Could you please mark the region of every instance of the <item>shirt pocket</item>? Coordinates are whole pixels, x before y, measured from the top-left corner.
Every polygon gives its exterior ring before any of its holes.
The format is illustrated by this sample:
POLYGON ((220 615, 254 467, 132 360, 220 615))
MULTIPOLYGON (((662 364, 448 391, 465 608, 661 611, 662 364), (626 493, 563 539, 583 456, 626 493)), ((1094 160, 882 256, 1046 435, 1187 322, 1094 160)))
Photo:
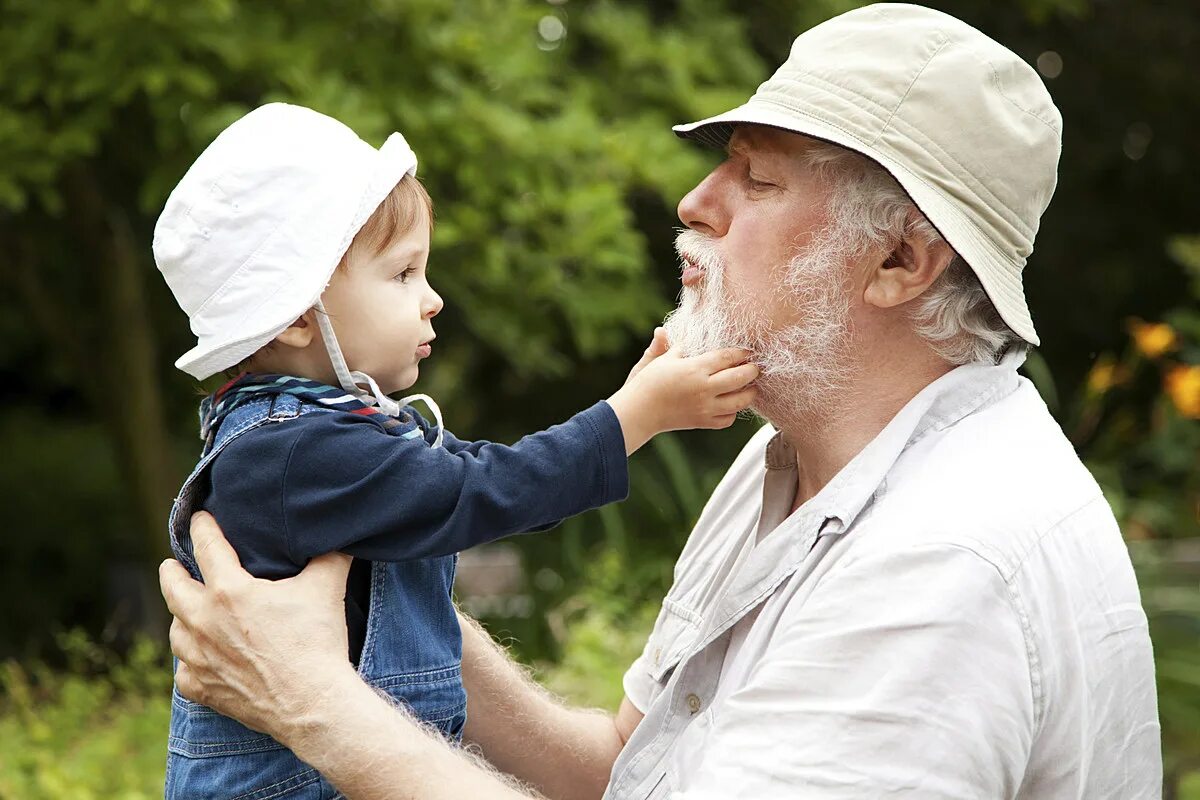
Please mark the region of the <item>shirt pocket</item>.
POLYGON ((660 684, 665 683, 688 649, 694 644, 700 630, 700 618, 698 614, 668 597, 664 601, 649 638, 644 653, 644 663, 652 680, 660 684))

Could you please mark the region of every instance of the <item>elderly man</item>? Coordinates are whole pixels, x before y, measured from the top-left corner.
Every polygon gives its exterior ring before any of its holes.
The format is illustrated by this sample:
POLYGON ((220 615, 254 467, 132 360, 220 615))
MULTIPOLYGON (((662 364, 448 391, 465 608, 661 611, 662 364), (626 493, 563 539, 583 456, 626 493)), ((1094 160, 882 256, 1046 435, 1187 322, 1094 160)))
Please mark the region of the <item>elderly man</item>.
POLYGON ((759 413, 770 422, 746 446, 712 496, 688 541, 648 643, 625 675, 626 698, 616 716, 568 709, 537 688, 475 624, 463 620, 463 673, 469 696, 467 735, 487 762, 434 738, 366 687, 347 663, 341 605, 347 563, 338 555, 322 557, 296 578, 270 584, 245 575, 210 518, 196 518, 192 534, 208 586, 193 582, 174 561, 163 564, 162 589, 177 620, 171 632, 181 691, 272 734, 353 798, 597 797, 622 798, 1146 798, 1160 795, 1161 760, 1151 648, 1133 571, 1111 510, 1030 384, 1016 374, 1027 347, 1039 343, 1022 292, 1022 270, 1055 184, 1062 122, 1037 74, 1011 52, 953 17, 912 5, 875 5, 844 14, 799 36, 786 63, 740 108, 675 130, 727 149, 728 157, 680 203, 683 303, 667 322, 670 344, 687 352, 745 345, 761 368, 759 413))

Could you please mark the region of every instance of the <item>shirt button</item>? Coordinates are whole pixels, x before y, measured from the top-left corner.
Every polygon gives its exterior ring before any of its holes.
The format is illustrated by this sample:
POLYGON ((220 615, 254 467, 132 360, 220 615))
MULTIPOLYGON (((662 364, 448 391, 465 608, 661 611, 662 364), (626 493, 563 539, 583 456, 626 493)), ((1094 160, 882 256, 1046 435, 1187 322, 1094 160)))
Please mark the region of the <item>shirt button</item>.
POLYGON ((660 663, 661 655, 661 647, 656 647, 654 654, 654 663, 656 666, 660 663))
POLYGON ((686 702, 691 715, 697 713, 701 707, 701 699, 696 694, 692 693, 687 695, 686 702))

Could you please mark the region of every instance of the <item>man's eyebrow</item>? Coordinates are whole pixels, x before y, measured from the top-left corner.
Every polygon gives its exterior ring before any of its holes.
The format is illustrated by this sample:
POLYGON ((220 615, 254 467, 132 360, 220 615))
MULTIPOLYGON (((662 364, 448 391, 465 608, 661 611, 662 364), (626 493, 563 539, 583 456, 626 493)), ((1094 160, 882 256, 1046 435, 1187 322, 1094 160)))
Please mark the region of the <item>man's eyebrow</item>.
POLYGON ((732 135, 726 144, 725 149, 727 155, 739 154, 746 156, 750 156, 750 148, 744 139, 735 139, 732 135))

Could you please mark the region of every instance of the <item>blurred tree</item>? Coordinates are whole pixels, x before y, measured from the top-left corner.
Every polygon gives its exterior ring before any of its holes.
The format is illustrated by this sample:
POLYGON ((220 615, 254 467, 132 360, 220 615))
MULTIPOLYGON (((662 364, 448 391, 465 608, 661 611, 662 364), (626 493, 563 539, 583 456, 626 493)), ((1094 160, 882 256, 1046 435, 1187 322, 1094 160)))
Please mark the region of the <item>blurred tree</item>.
MULTIPOLYGON (((621 371, 606 370, 552 406, 529 410, 527 387, 541 381, 574 382, 577 363, 624 351, 662 315, 668 294, 655 279, 630 198, 656 210, 661 231, 669 204, 703 173, 706 155, 677 145, 667 131, 670 121, 731 101, 764 71, 737 20, 711 1, 689 0, 676 9, 679 28, 660 28, 648 11, 626 3, 596 2, 574 24, 564 7, 532 2, 291 2, 280 4, 121 0, 57 4, 4 0, 0 36, 0 238, 8 300, 0 323, 13 338, 4 345, 5 399, 41 409, 51 426, 56 408, 104 426, 136 530, 113 557, 150 563, 165 551, 164 517, 187 464, 195 386, 169 367, 171 356, 188 348, 187 327, 152 268, 149 247, 154 220, 170 188, 218 130, 260 102, 280 99, 312 106, 348 123, 372 142, 399 128, 416 146, 439 210, 433 278, 450 302, 441 327, 453 331, 426 389, 460 398, 451 404, 459 431, 484 419, 480 393, 515 413, 514 430, 611 391, 621 371), (725 54, 720 64, 707 55, 707 46, 725 54)), ((89 509, 79 507, 76 531, 60 532, 69 539, 88 536, 89 509)), ((43 535, 34 519, 20 534, 36 541, 43 535)))
MULTIPOLYGON (((76 544, 103 530, 110 557, 150 563, 164 549, 165 510, 195 450, 194 384, 170 365, 191 344, 184 319, 153 269, 149 249, 153 223, 169 189, 212 137, 234 118, 268 99, 299 102, 336 116, 378 144, 391 129, 403 130, 417 151, 440 216, 430 269, 448 304, 439 322, 442 346, 421 387, 442 399, 453 428, 465 435, 505 439, 560 418, 614 389, 677 287, 670 241, 674 205, 717 157, 674 140, 668 124, 717 112, 743 100, 784 56, 795 33, 856 3, 834 0, 741 4, 726 0, 355 0, 296 0, 267 4, 220 0, 124 0, 70 1, 0 0, 0 279, 7 288, 0 314, 0 392, 27 434, 5 445, 18 461, 64 413, 103 430, 112 450, 124 525, 97 525, 90 503, 61 489, 61 522, 23 517, 4 548, 25 556, 0 559, 13 587, 25 585, 37 550, 15 548, 11 541, 54 542, 65 559, 89 550, 76 544)), ((1198 25, 1189 0, 1136 6, 1111 0, 1025 0, 1017 6, 964 0, 936 3, 1003 40, 1041 70, 1067 118, 1062 178, 1028 273, 1033 306, 1063 408, 1072 406, 1096 352, 1118 347, 1127 315, 1156 319, 1183 289, 1183 277, 1161 250, 1167 234, 1194 229, 1197 167, 1187 154, 1200 105, 1189 65, 1198 25)), ((689 454, 704 474, 724 463, 745 432, 689 438, 689 454)), ((657 535, 638 502, 622 517, 632 543, 657 535)), ((75 598, 62 607, 99 614, 83 588, 65 581, 44 594, 75 598)), ((0 486, 0 497, 19 497, 27 478, 18 473, 0 486)), ((82 473, 95 470, 81 452, 62 458, 82 473)), ((520 543, 532 554, 545 540, 520 543)))

